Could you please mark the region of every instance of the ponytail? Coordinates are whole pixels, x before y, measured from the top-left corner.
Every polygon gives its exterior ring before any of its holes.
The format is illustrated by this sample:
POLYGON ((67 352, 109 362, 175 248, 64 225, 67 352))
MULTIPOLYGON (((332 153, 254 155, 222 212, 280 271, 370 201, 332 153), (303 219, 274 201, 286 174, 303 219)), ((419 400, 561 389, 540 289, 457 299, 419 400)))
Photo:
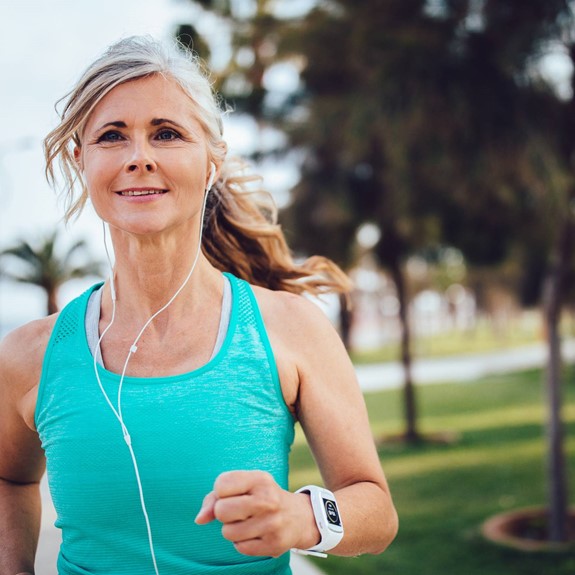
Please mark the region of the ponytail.
POLYGON ((277 208, 271 195, 260 187, 261 178, 247 172, 247 164, 241 160, 234 158, 225 160, 221 170, 221 177, 211 189, 204 221, 203 252, 212 265, 222 271, 228 271, 252 284, 275 290, 283 290, 297 294, 308 293, 314 295, 330 292, 346 293, 352 290, 351 281, 337 265, 325 257, 313 256, 299 264, 294 261, 281 228, 277 221, 277 208))

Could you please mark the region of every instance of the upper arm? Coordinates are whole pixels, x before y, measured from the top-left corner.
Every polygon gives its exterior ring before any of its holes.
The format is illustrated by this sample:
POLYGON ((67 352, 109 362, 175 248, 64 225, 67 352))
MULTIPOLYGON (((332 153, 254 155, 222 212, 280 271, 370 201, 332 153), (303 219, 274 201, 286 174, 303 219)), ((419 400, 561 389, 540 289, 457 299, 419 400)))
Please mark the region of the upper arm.
POLYGON ((33 426, 33 416, 43 357, 50 331, 53 324, 52 318, 47 318, 18 329, 8 335, 0 344, 0 425, 0 478, 17 483, 29 483, 39 481, 45 469, 44 453, 37 433, 33 426))
POLYGON ((363 481, 373 482, 387 491, 387 486, 374 443, 364 399, 352 363, 338 334, 325 314, 313 303, 299 296, 282 294, 283 302, 270 314, 265 317, 266 325, 271 322, 269 330, 273 349, 280 364, 291 366, 280 371, 280 377, 293 377, 295 382, 282 381, 282 387, 293 385, 297 387, 296 413, 327 487, 334 490, 363 481))

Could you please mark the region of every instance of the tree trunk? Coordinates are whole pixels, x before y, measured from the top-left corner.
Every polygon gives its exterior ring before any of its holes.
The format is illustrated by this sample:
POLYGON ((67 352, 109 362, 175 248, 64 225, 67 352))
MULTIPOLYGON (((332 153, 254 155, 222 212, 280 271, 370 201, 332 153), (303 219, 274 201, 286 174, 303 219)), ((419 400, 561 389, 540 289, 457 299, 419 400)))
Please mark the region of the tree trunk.
POLYGON ((405 440, 409 443, 415 443, 419 441, 420 437, 417 427, 417 414, 415 390, 412 373, 411 334, 409 318, 409 306, 406 282, 400 261, 395 258, 389 265, 390 272, 396 288, 399 305, 399 316, 401 328, 401 359, 404 371, 404 404, 406 431, 405 432, 405 440))
POLYGON ((353 315, 348 294, 339 294, 339 301, 340 306, 339 310, 340 330, 341 338, 348 353, 351 348, 351 328, 353 320, 353 315))
POLYGON ((47 316, 55 313, 59 310, 57 302, 57 291, 52 289, 46 290, 47 298, 47 316))
POLYGON ((575 232, 574 222, 569 218, 563 225, 544 286, 543 300, 548 350, 548 358, 546 374, 546 386, 548 402, 548 422, 547 426, 548 442, 549 533, 549 541, 560 542, 567 540, 568 502, 561 408, 561 340, 559 328, 566 271, 571 261, 575 232))

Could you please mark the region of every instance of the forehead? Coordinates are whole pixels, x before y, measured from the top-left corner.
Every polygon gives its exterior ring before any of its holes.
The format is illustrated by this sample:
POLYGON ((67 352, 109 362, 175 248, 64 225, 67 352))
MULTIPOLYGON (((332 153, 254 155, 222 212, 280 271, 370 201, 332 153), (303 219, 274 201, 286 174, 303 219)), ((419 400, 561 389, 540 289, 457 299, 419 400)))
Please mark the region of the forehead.
POLYGON ((95 129, 103 123, 114 121, 123 121, 127 123, 150 120, 156 118, 167 118, 183 123, 197 125, 196 113, 197 109, 191 99, 174 80, 160 75, 155 75, 149 77, 137 79, 121 84, 113 89, 100 100, 91 113, 86 124, 86 130, 95 129))

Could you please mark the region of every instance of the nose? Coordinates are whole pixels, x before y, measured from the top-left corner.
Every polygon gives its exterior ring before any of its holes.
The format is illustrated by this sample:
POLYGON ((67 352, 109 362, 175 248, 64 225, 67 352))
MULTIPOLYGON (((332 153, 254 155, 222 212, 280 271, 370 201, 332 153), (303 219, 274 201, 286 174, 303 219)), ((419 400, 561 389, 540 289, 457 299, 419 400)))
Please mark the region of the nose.
POLYGON ((136 172, 149 173, 154 173, 157 169, 157 165, 154 159, 151 147, 145 142, 134 142, 130 149, 130 153, 125 164, 125 171, 132 173, 136 172))

